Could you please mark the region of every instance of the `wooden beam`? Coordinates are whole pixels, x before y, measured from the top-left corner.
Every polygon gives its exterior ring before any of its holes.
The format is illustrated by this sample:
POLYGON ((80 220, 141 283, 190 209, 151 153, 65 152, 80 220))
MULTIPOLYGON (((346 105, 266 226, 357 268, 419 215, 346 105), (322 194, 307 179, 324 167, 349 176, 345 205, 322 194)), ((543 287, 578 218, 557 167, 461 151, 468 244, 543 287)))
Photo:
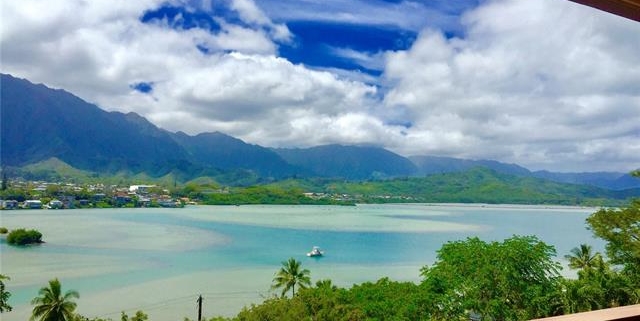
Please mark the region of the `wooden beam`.
POLYGON ((595 8, 617 15, 623 17, 640 22, 640 0, 569 0, 571 1, 595 8))
POLYGON ((633 305, 627 306, 599 310, 587 312, 571 314, 567 315, 547 318, 531 320, 529 321, 635 321, 640 320, 640 305, 633 305))

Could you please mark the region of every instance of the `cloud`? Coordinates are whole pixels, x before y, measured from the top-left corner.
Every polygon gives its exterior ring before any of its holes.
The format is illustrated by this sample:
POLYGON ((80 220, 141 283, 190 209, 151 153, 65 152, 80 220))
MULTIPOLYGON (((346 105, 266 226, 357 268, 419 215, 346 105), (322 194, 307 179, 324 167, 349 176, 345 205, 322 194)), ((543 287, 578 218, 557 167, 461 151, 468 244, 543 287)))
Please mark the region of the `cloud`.
POLYGON ((239 12, 240 16, 244 21, 268 27, 273 38, 279 41, 288 42, 291 40, 292 35, 285 24, 274 24, 252 0, 233 0, 231 3, 231 7, 235 10, 239 12))
POLYGON ((71 3, 63 1, 49 4, 57 9, 45 13, 34 1, 25 0, 7 5, 4 14, 12 19, 3 19, 3 71, 70 91, 108 110, 135 111, 146 117, 162 128, 194 134, 201 132, 221 131, 248 141, 269 146, 306 146, 343 140, 356 143, 376 139, 370 128, 377 126, 377 132, 386 130, 383 123, 374 116, 368 115, 369 106, 377 104, 376 88, 357 81, 349 80, 327 71, 312 70, 275 56, 279 42, 287 39, 286 33, 278 33, 276 25, 252 3, 245 0, 231 2, 230 10, 236 10, 242 22, 223 16, 203 16, 207 4, 193 7, 179 2, 151 2, 110 6, 99 1, 71 3), (312 129, 303 125, 308 120, 310 125, 331 125, 312 129), (22 34, 26 29, 28 34, 27 40, 22 34), (349 131, 343 129, 348 125, 353 125, 349 131), (46 14, 45 20, 36 18, 46 14))
POLYGON ((398 146, 397 151, 412 154, 434 154, 478 158, 497 158, 538 168, 553 167, 560 170, 609 169, 633 169, 640 161, 640 156, 624 151, 637 151, 640 145, 640 55, 634 54, 640 51, 639 25, 631 21, 568 2, 546 1, 516 1, 507 0, 489 2, 462 17, 467 32, 465 38, 446 38, 440 30, 425 29, 409 50, 389 53, 384 76, 391 86, 383 101, 387 106, 402 106, 408 109, 414 123, 407 137, 416 143, 398 146))
POLYGON ((295 21, 310 21, 330 23, 393 27, 406 30, 419 31, 428 26, 454 31, 459 29, 458 14, 475 6, 477 2, 472 0, 454 1, 390 1, 368 0, 354 0, 348 1, 336 0, 263 0, 259 2, 264 11, 274 20, 286 22, 295 21))

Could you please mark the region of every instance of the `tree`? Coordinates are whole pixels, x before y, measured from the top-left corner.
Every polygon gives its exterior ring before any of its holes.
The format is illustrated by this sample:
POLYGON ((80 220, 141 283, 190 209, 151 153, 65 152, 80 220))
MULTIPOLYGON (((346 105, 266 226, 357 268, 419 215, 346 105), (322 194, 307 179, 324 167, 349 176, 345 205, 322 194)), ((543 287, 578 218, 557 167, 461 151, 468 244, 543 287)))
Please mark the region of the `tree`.
POLYGON ((555 248, 544 243, 533 236, 514 236, 501 242, 487 243, 477 238, 469 238, 464 241, 447 242, 438 252, 437 260, 431 267, 425 266, 420 273, 424 277, 423 284, 431 297, 431 320, 455 320, 468 317, 470 313, 477 314, 484 318, 496 320, 523 320, 550 315, 549 299, 557 290, 560 278, 559 274, 560 264, 552 260, 555 255, 555 248))
POLYGON ((569 267, 573 269, 588 270, 595 268, 598 264, 602 262, 602 256, 598 253, 593 253, 590 245, 585 244, 581 244, 580 247, 573 248, 570 252, 572 254, 565 255, 565 257, 569 262, 569 267))
POLYGON ((5 170, 3 170, 1 186, 0 185, 0 190, 4 191, 5 190, 7 189, 8 185, 8 183, 7 174, 5 170))
POLYGON ((624 266, 626 272, 634 274, 640 283, 640 198, 632 201, 628 207, 617 209, 601 209, 587 218, 587 222, 590 228, 596 236, 602 238, 607 242, 606 247, 606 251, 607 255, 613 264, 619 264, 624 266))
POLYGON ((144 321, 148 320, 148 315, 143 312, 144 311, 138 310, 133 317, 129 318, 129 317, 123 310, 121 313, 121 321, 144 321))
POLYGON ((577 280, 565 280, 562 294, 565 298, 565 305, 563 313, 574 313, 639 303, 640 297, 640 292, 628 276, 611 268, 612 267, 599 256, 596 262, 592 267, 579 271, 577 280))
POLYGON ((283 261, 282 266, 274 278, 272 287, 273 289, 282 288, 282 297, 290 288, 292 291, 292 296, 295 296, 295 289, 296 283, 301 288, 305 288, 311 285, 310 276, 310 271, 307 269, 301 269, 301 263, 293 258, 291 258, 287 261, 283 261))
MULTIPOLYGON (((585 275, 584 279, 591 281, 595 280, 605 292, 604 305, 611 306, 634 304, 640 303, 640 198, 631 202, 629 206, 617 209, 601 209, 587 218, 587 223, 595 235, 607 241, 606 252, 611 264, 622 265, 622 270, 614 271, 605 266, 606 270, 598 271, 585 275)), ((638 170, 633 175, 638 176, 638 170)))
POLYGON ((4 312, 8 312, 12 310, 12 307, 8 304, 8 300, 11 295, 11 293, 7 291, 6 292, 5 285, 3 281, 4 280, 10 280, 10 278, 4 275, 0 274, 0 313, 4 312))
POLYGON ((42 243, 42 235, 39 231, 35 230, 27 230, 22 228, 20 229, 12 230, 7 236, 7 243, 11 245, 22 245, 35 244, 42 243))
POLYGON ((77 291, 71 290, 62 295, 61 284, 57 278, 49 281, 49 286, 41 288, 39 291, 39 296, 35 298, 30 303, 35 306, 32 311, 31 321, 37 320, 42 321, 70 321, 75 319, 74 311, 77 305, 77 304, 71 300, 74 298, 79 299, 79 294, 77 291))

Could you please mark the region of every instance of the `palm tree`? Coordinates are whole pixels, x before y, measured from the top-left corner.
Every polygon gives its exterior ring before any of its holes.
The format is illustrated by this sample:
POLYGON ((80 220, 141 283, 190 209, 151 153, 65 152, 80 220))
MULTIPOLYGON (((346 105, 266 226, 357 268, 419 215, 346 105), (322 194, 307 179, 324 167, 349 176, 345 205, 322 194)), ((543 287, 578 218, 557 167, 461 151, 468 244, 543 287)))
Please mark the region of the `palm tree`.
POLYGON ((30 303, 35 306, 32 311, 32 315, 30 321, 38 320, 41 321, 69 321, 74 319, 74 311, 77 305, 75 302, 71 301, 72 298, 79 298, 79 292, 72 290, 68 291, 62 296, 61 285, 57 278, 49 281, 49 287, 44 287, 39 290, 39 296, 35 298, 30 303))
POLYGON ((592 254, 592 246, 585 244, 581 244, 579 248, 577 247, 573 248, 570 252, 572 254, 565 255, 565 257, 569 262, 569 267, 573 269, 577 269, 588 270, 598 267, 599 264, 601 264, 602 260, 600 253, 592 254))
POLYGON ((301 263, 293 258, 291 258, 287 261, 283 261, 282 266, 274 278, 272 287, 273 289, 282 288, 282 293, 280 294, 284 297, 285 293, 290 289, 292 289, 292 296, 295 296, 295 287, 297 283, 300 288, 305 288, 311 285, 310 276, 309 277, 310 271, 307 269, 301 269, 301 263))
POLYGON ((332 282, 330 279, 323 279, 325 280, 320 280, 316 282, 315 286, 319 289, 325 289, 332 290, 336 290, 337 288, 332 282))

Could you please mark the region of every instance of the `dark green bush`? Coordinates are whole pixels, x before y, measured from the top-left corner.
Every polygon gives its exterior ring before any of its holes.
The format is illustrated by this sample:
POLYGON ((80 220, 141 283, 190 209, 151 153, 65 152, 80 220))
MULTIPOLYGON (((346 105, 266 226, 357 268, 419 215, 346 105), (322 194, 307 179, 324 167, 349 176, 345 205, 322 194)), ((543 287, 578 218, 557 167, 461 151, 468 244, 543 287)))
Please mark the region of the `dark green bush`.
POLYGON ((12 231, 8 234, 7 239, 8 244, 15 245, 22 245, 42 243, 42 235, 39 231, 35 230, 27 230, 22 228, 18 229, 12 231))

